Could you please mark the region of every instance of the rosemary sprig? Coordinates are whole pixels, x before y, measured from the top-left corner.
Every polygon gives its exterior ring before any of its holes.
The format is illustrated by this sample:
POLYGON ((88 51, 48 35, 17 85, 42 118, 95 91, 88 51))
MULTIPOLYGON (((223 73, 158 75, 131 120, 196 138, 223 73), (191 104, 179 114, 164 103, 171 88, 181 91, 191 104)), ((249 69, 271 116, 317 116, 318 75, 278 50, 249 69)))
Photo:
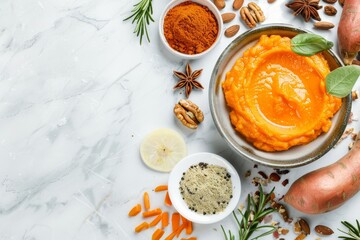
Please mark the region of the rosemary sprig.
POLYGON ((142 39, 145 33, 147 38, 148 42, 150 42, 150 40, 148 32, 147 27, 150 23, 150 21, 154 22, 154 20, 152 17, 153 11, 152 4, 152 0, 141 0, 136 4, 134 5, 132 11, 132 15, 123 20, 125 21, 130 19, 133 18, 132 23, 136 22, 136 26, 134 32, 139 37, 140 35, 140 46, 142 43, 142 39))
MULTIPOLYGON (((238 227, 238 240, 248 240, 252 234, 256 231, 263 230, 265 229, 266 231, 257 236, 251 239, 258 239, 274 232, 277 229, 271 225, 259 225, 264 218, 264 217, 277 210, 270 207, 266 207, 266 206, 270 199, 270 197, 274 190, 274 187, 269 194, 264 194, 261 184, 259 187, 259 194, 258 199, 256 199, 248 193, 247 202, 247 207, 244 213, 238 208, 241 218, 240 222, 235 212, 232 213, 237 223, 238 227)), ((235 240, 235 236, 229 229, 227 234, 223 226, 221 226, 222 230, 224 234, 225 240, 235 240)))
POLYGON ((341 221, 341 222, 348 230, 348 232, 344 231, 345 230, 337 229, 341 232, 347 235, 348 236, 339 236, 340 239, 351 240, 360 240, 360 225, 358 220, 356 220, 356 226, 346 221, 341 221))

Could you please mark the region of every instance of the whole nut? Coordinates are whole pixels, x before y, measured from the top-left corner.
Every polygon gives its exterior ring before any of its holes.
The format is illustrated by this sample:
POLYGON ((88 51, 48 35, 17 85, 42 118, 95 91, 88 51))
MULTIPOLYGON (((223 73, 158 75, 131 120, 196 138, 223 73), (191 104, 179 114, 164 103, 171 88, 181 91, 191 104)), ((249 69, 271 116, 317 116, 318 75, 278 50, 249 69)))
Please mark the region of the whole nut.
POLYGON ((240 25, 233 25, 231 26, 225 30, 225 33, 224 33, 226 37, 230 37, 229 38, 234 36, 239 31, 240 27, 240 25))
POLYGON ((335 25, 333 23, 324 21, 318 21, 320 22, 315 22, 314 25, 315 28, 323 30, 327 30, 335 27, 335 25))
POLYGON ((328 5, 330 6, 325 6, 324 11, 325 14, 331 16, 333 16, 337 14, 337 11, 335 7, 328 5))
POLYGON ((256 22, 252 15, 251 16, 250 10, 246 7, 242 7, 240 10, 240 14, 241 18, 249 28, 254 28, 256 26, 256 22))
POLYGON ((204 120, 204 116, 202 112, 197 105, 192 102, 189 100, 182 99, 175 105, 174 109, 174 113, 176 117, 180 120, 182 124, 189 128, 195 129, 197 128, 199 123, 200 123, 204 120))
POLYGON ((322 225, 318 225, 315 227, 315 231, 319 234, 325 236, 326 236, 330 235, 334 233, 332 229, 326 226, 322 225))
POLYGON ((224 13, 221 15, 223 22, 223 23, 227 23, 232 21, 235 17, 237 15, 234 13, 230 13, 230 12, 228 13, 224 13))
POLYGON ((343 6, 345 2, 345 0, 339 0, 340 5, 343 6))
POLYGON ((225 5, 225 0, 214 0, 214 3, 216 7, 220 10, 224 8, 226 4, 225 5))
POLYGON ((281 177, 276 173, 274 172, 270 174, 269 179, 274 182, 278 182, 280 179, 281 177))
POLYGON ((242 7, 240 10, 240 14, 241 18, 245 23, 248 27, 253 28, 255 27, 257 23, 262 22, 265 20, 265 17, 262 10, 261 9, 256 3, 252 2, 250 2, 247 7, 242 7))
POLYGON ((325 2, 331 4, 333 4, 337 2, 337 0, 322 0, 325 2))
POLYGON ((244 0, 234 0, 233 5, 233 9, 235 10, 239 10, 242 6, 244 2, 244 0))
POLYGON ((255 14, 257 21, 255 22, 263 22, 265 19, 265 17, 262 10, 256 3, 252 2, 251 1, 248 5, 248 8, 255 14))

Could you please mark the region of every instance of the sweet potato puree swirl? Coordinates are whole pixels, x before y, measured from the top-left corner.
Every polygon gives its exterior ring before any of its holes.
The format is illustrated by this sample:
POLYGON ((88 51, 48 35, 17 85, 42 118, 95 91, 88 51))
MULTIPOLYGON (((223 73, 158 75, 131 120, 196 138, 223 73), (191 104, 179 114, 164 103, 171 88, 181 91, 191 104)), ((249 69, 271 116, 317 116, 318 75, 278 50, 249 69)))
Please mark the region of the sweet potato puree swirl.
POLYGON ((263 35, 255 45, 244 52, 243 56, 238 59, 230 71, 226 74, 226 78, 222 86, 224 91, 226 101, 231 110, 230 119, 235 129, 257 148, 266 151, 282 151, 296 145, 305 144, 315 139, 323 132, 327 132, 331 126, 331 119, 341 106, 341 99, 337 98, 326 93, 325 78, 330 71, 328 64, 322 54, 306 57, 295 54, 291 51, 289 38, 276 35, 269 36, 263 35))

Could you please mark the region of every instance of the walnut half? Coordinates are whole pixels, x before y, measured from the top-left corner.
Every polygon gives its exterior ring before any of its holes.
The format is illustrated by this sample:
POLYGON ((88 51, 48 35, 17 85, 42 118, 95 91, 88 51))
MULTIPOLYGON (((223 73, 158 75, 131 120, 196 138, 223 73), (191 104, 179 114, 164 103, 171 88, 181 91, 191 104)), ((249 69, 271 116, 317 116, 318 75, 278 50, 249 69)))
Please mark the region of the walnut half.
POLYGON ((189 100, 182 99, 175 105, 174 109, 174 113, 177 119, 179 119, 181 123, 187 127, 192 129, 196 129, 197 128, 199 123, 200 123, 204 120, 204 116, 202 112, 197 105, 192 102, 189 100))
POLYGON ((248 27, 253 28, 259 23, 265 21, 265 17, 263 12, 261 8, 255 3, 253 2, 251 2, 247 5, 249 6, 245 6, 240 9, 240 14, 241 18, 245 23, 248 27))

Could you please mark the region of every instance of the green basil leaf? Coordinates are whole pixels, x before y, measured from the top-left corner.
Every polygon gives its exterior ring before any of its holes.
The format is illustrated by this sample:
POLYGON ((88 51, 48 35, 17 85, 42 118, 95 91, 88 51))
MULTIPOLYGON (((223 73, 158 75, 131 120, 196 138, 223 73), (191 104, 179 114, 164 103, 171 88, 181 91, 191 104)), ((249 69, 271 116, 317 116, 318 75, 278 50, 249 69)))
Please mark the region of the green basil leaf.
POLYGON ((324 38, 316 34, 308 33, 303 33, 297 35, 291 39, 291 50, 297 54, 304 56, 311 56, 319 52, 330 49, 333 45, 332 41, 328 41, 324 38))
POLYGON ((351 65, 350 66, 346 66, 338 68, 334 70, 326 76, 326 91, 330 94, 334 96, 339 97, 341 98, 346 96, 351 93, 353 87, 360 75, 360 66, 351 65))

